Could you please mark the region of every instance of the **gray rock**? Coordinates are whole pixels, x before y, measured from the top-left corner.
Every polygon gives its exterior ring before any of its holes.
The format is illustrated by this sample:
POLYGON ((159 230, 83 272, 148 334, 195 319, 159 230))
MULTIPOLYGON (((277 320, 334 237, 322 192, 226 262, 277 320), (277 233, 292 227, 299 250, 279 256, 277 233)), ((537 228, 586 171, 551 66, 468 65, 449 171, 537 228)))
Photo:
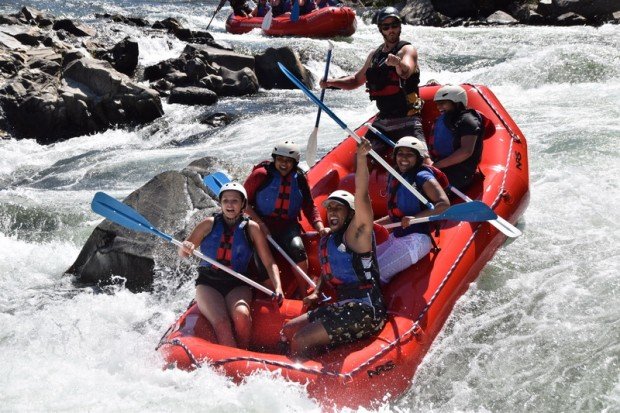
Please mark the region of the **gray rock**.
POLYGON ((570 13, 565 13, 557 17, 556 24, 562 26, 566 26, 587 25, 589 21, 584 17, 572 12, 568 12, 570 13))
MULTIPOLYGON (((598 16, 611 15, 613 12, 620 11, 620 2, 617 0, 553 0, 553 4, 556 10, 554 14, 559 16, 571 12, 589 19, 593 19, 598 16)), ((575 18, 563 18, 561 21, 558 16, 558 22, 563 21, 576 21, 575 18)))
POLYGON ((287 69, 307 86, 311 88, 313 84, 311 73, 302 65, 298 55, 289 47, 276 48, 267 48, 264 53, 255 56, 255 72, 261 87, 268 89, 278 88, 281 89, 296 89, 296 86, 282 73, 276 63, 281 62, 287 69))
POLYGON ((191 86, 189 87, 176 87, 171 90, 168 102, 171 103, 175 103, 187 105, 211 105, 217 102, 218 98, 215 92, 205 88, 195 87, 191 86))
POLYGON ((502 25, 515 24, 519 22, 516 19, 507 13, 502 11, 497 11, 487 17, 486 21, 490 24, 502 25))
POLYGON ((231 70, 240 70, 244 68, 249 68, 254 70, 255 61, 254 57, 237 53, 229 50, 224 50, 213 46, 205 45, 192 44, 186 46, 182 54, 188 58, 192 57, 197 57, 211 65, 216 64, 227 68, 231 70))
POLYGON ((431 0, 410 0, 401 11, 400 14, 403 19, 403 22, 408 24, 417 25, 439 26, 442 21, 439 14, 435 10, 431 0))
POLYGON ((247 67, 237 71, 230 70, 224 67, 220 67, 220 74, 223 80, 223 84, 220 93, 223 96, 240 96, 254 94, 259 90, 259 82, 254 72, 247 67))
POLYGON ((93 36, 97 33, 94 29, 80 22, 75 22, 69 19, 62 19, 56 21, 53 25, 53 29, 57 31, 59 30, 63 30, 77 37, 93 36))
MULTIPOLYGON (((114 282, 113 275, 126 278, 125 286, 132 291, 141 291, 151 289, 155 274, 155 262, 161 267, 167 266, 177 268, 181 260, 176 256, 175 247, 151 234, 132 231, 104 219, 93 232, 86 242, 76 260, 66 272, 75 276, 77 283, 90 284, 106 284, 114 282)), ((160 174, 143 186, 129 195, 124 202, 136 210, 158 229, 178 239, 184 239, 195 224, 195 219, 187 219, 188 211, 199 211, 193 215, 202 218, 215 211, 216 204, 205 191, 200 173, 205 174, 210 170, 213 163, 213 158, 205 158, 193 163, 181 172, 171 171, 160 174)))

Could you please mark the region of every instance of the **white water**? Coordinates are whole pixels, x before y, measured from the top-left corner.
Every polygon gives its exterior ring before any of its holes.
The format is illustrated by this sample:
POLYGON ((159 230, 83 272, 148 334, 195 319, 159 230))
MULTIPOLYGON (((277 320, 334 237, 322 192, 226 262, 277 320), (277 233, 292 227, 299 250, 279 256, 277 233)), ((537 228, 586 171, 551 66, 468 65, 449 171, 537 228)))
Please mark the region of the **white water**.
MULTIPOLYGON (((410 390, 402 398, 377 407, 382 411, 620 411, 620 362, 619 235, 618 140, 620 133, 620 26, 595 28, 464 28, 446 29, 405 27, 403 38, 412 41, 419 49, 423 81, 474 82, 489 85, 528 138, 531 181, 531 202, 520 225, 525 235, 501 249, 460 302, 421 366, 410 390)), ((154 349, 159 337, 192 297, 192 280, 159 279, 157 292, 134 294, 120 287, 77 289, 63 273, 72 263, 99 219, 88 206, 97 189, 122 198, 160 172, 180 169, 193 160, 206 155, 216 156, 237 173, 266 157, 272 143, 284 137, 304 142, 314 126, 315 108, 296 91, 275 90, 252 97, 224 99, 215 107, 200 108, 165 105, 166 117, 140 129, 109 131, 48 146, 9 139, 0 141, 0 339, 0 411, 253 411, 257 412, 320 411, 318 403, 308 398, 303 386, 266 375, 255 375, 239 386, 209 367, 190 373, 161 370, 162 363, 154 349), (199 115, 213 111, 236 112, 240 118, 225 128, 213 129, 196 121, 199 115)), ((184 18, 189 27, 204 29, 215 6, 197 2, 146 3, 142 2, 88 3, 72 1, 32 5, 88 19, 91 12, 108 10, 127 14, 143 12, 151 21, 173 15, 184 18)), ((224 32, 225 8, 211 25, 215 36, 244 52, 257 53, 269 46, 293 45, 316 75, 322 74, 326 41, 306 39, 268 39, 257 33, 235 37, 224 32)), ((335 41, 333 75, 348 73, 360 67, 367 53, 381 41, 375 28, 360 21, 354 38, 335 41)), ((361 88, 353 92, 327 92, 326 102, 350 126, 357 126, 374 112, 361 88)), ((184 45, 176 40, 143 36, 140 31, 122 27, 138 37, 143 65, 178 55, 184 45)), ((324 115, 319 133, 321 155, 342 138, 344 133, 324 115)), ((16 6, 0 3, 0 10, 15 11, 16 6)))

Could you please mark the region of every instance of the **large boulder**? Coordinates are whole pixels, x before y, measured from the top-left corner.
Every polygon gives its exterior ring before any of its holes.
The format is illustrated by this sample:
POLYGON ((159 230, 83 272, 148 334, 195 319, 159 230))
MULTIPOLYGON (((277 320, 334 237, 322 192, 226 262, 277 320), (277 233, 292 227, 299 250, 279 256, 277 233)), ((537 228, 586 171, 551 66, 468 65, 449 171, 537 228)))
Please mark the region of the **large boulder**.
MULTIPOLYGON (((77 282, 85 284, 106 284, 115 282, 115 277, 123 277, 127 288, 133 291, 140 291, 148 289, 152 286, 155 272, 155 262, 160 266, 178 267, 179 260, 172 245, 164 245, 165 241, 151 234, 132 231, 104 219, 95 229, 86 242, 76 260, 66 272, 75 276, 77 282)), ((213 158, 204 158, 193 163, 181 172, 171 171, 159 174, 143 186, 130 194, 123 202, 136 210, 150 222, 155 228, 178 239, 184 239, 196 223, 187 217, 190 210, 195 217, 198 213, 205 215, 214 212, 216 204, 207 193, 202 181, 203 176, 212 168, 213 158)))
POLYGON ((436 12, 432 3, 431 0, 409 0, 400 13, 404 23, 415 25, 440 26, 442 22, 440 14, 436 12))
MULTIPOLYGON (((560 15, 568 13, 574 13, 589 19, 592 19, 603 16, 612 15, 612 13, 620 10, 620 2, 617 0, 553 0, 553 4, 555 8, 555 15, 561 16, 560 15)), ((579 20, 578 18, 571 16, 565 20, 579 20)))
POLYGON ((266 89, 271 89, 275 88, 284 89, 296 89, 296 87, 280 70, 277 64, 280 61, 287 69, 307 86, 311 88, 313 84, 312 74, 303 66, 296 52, 290 47, 283 47, 281 48, 267 48, 263 54, 255 55, 255 70, 260 86, 266 89))
POLYGON ((250 68, 245 68, 236 71, 221 67, 219 74, 223 80, 223 84, 221 88, 220 95, 225 96, 241 96, 251 94, 255 94, 259 88, 259 82, 254 72, 250 68))

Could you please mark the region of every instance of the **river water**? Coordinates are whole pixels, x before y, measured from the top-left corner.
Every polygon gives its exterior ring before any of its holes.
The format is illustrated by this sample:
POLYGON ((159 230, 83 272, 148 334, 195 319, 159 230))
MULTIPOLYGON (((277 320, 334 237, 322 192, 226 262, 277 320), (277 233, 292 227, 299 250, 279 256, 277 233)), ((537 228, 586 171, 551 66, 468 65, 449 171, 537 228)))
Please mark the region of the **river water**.
MULTIPOLYGON (((523 131, 529 143, 531 203, 519 225, 525 235, 501 248, 458 304, 419 369, 410 390, 402 397, 376 407, 380 411, 458 411, 495 412, 620 411, 620 282, 619 191, 620 81, 620 25, 599 27, 432 28, 404 26, 402 35, 419 49, 423 83, 433 78, 443 83, 481 83, 491 88, 523 131)), ((304 387, 267 374, 256 374, 239 386, 209 367, 191 373, 161 369, 162 362, 154 348, 165 328, 174 321, 192 297, 194 282, 170 277, 157 280, 157 291, 134 294, 121 287, 78 288, 64 274, 101 218, 90 211, 90 200, 99 189, 121 199, 163 170, 180 170, 191 161, 206 155, 216 156, 240 172, 268 156, 271 144, 285 137, 304 142, 314 126, 315 108, 297 91, 261 91, 257 96, 221 99, 216 107, 188 107, 164 104, 165 116, 147 127, 113 130, 44 147, 28 140, 3 139, 0 146, 0 411, 157 411, 256 412, 321 411, 319 404, 307 396, 304 387), (237 114, 236 122, 216 130, 197 121, 200 115, 218 110, 237 114)), ((170 16, 181 18, 187 27, 204 30, 215 8, 215 2, 143 0, 82 1, 36 0, 29 4, 56 14, 80 18, 115 39, 131 33, 139 42, 142 65, 177 56, 185 45, 177 40, 94 19, 95 11, 142 15, 152 21, 170 16)), ((258 53, 270 46, 293 45, 316 76, 322 74, 326 40, 265 38, 258 32, 236 37, 223 31, 228 7, 219 12, 211 27, 213 35, 245 53, 258 53)), ((367 53, 381 42, 376 28, 361 21, 353 38, 335 40, 332 76, 348 73, 360 67, 367 53)), ((327 91, 326 102, 349 126, 357 126, 375 112, 362 89, 350 92, 327 91)), ((325 115, 319 131, 320 155, 342 139, 345 134, 325 115)), ((13 1, 1 0, 0 12, 18 11, 13 1)))

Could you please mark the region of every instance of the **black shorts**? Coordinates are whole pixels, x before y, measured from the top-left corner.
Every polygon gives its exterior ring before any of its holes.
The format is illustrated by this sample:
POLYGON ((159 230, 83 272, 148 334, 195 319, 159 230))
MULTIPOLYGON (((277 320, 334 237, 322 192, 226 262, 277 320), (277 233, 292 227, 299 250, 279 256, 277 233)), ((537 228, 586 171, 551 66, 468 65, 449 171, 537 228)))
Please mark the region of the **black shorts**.
MULTIPOLYGON (((408 136, 413 136, 425 143, 425 138, 421 121, 421 118, 417 115, 411 117, 394 119, 392 123, 390 119, 376 119, 372 125, 387 137, 394 143, 403 137, 408 136), (402 126, 399 124, 402 119, 402 126)), ((374 150, 383 155, 388 153, 391 154, 391 148, 384 141, 369 129, 365 135, 365 136, 372 144, 374 150)))
POLYGON ((386 313, 384 309, 379 307, 375 307, 358 301, 351 301, 341 305, 331 304, 308 312, 308 319, 311 323, 317 321, 321 323, 326 330, 330 340, 330 345, 337 345, 352 342, 377 334, 384 327, 386 320, 386 313))
POLYGON ((199 275, 195 281, 195 285, 205 285, 215 289, 217 291, 225 298, 234 288, 241 286, 246 286, 250 288, 248 284, 225 272, 220 270, 216 270, 202 266, 198 268, 199 275))

